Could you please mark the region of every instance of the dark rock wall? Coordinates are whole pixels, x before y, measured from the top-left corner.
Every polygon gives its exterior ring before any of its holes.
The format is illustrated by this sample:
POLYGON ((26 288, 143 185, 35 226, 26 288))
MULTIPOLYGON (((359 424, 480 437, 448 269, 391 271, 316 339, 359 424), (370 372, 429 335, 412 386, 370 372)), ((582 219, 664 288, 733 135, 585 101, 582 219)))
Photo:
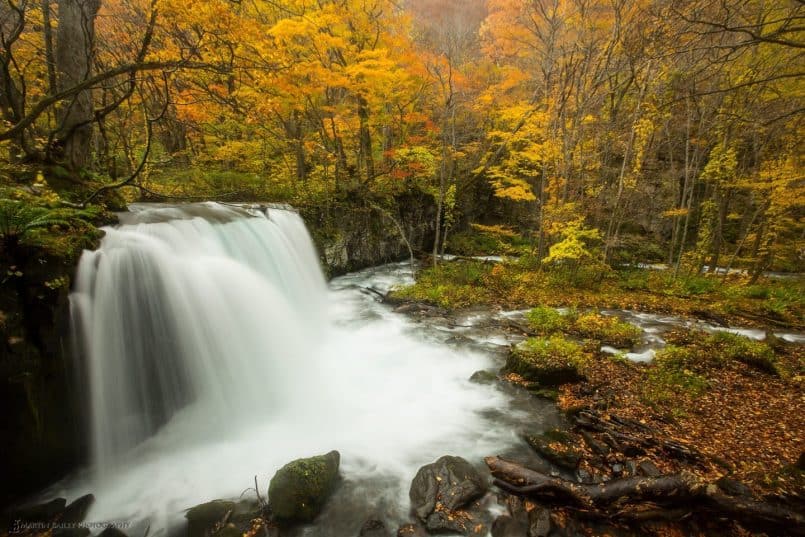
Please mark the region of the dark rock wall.
POLYGON ((0 287, 0 403, 2 407, 0 429, 0 505, 37 490, 64 475, 81 462, 86 451, 82 405, 80 394, 79 372, 71 349, 70 330, 69 286, 77 261, 77 256, 54 256, 35 248, 22 247, 12 255, 5 255, 0 263, 2 283, 0 287))

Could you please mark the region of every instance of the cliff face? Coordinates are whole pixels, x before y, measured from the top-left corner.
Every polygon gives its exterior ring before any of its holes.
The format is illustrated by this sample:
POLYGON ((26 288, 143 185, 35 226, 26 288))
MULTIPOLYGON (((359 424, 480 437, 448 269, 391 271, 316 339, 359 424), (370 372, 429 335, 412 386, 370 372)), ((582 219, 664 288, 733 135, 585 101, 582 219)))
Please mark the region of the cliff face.
POLYGON ((413 196, 406 196, 398 199, 399 211, 392 213, 371 205, 361 205, 350 207, 324 208, 304 208, 300 210, 321 256, 323 268, 330 277, 365 268, 409 258, 407 241, 416 253, 430 250, 434 239, 435 219, 435 207, 425 199, 413 196))
POLYGON ((73 244, 63 252, 37 246, 19 245, 10 252, 5 250, 0 266, 3 281, 0 287, 0 400, 3 410, 0 426, 0 476, 0 505, 27 493, 35 491, 64 475, 82 461, 84 450, 84 425, 79 367, 71 346, 70 327, 69 288, 82 247, 93 247, 97 237, 85 237, 85 244, 73 244))

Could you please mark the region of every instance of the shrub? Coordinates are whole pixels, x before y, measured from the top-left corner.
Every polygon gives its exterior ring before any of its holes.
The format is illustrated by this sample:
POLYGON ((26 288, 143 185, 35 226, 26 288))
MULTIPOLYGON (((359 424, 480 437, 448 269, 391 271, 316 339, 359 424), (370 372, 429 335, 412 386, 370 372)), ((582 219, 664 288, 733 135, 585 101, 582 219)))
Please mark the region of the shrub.
POLYGON ((780 374, 776 357, 771 347, 763 342, 753 340, 743 336, 727 332, 715 332, 708 337, 704 344, 714 349, 710 356, 716 356, 720 361, 725 362, 736 360, 763 371, 774 374, 780 374))
POLYGON ((588 362, 589 358, 580 345, 559 335, 554 335, 549 337, 530 338, 513 349, 509 356, 505 369, 510 372, 517 373, 527 380, 536 382, 542 386, 556 386, 566 383, 575 382, 583 378, 584 369, 588 362))
POLYGON ((546 306, 538 306, 529 311, 526 315, 530 327, 540 334, 548 334, 568 328, 569 324, 568 316, 561 313, 554 308, 546 306))
POLYGON ((594 339, 606 344, 621 348, 631 347, 639 342, 642 335, 642 330, 638 327, 612 316, 605 316, 594 312, 590 312, 581 315, 574 321, 573 326, 574 330, 582 336, 594 339))
POLYGON ((695 353, 690 349, 670 345, 656 354, 653 362, 649 367, 645 386, 642 391, 642 397, 645 402, 652 405, 667 404, 679 396, 696 397, 703 393, 708 385, 707 379, 693 370, 697 359, 695 353))

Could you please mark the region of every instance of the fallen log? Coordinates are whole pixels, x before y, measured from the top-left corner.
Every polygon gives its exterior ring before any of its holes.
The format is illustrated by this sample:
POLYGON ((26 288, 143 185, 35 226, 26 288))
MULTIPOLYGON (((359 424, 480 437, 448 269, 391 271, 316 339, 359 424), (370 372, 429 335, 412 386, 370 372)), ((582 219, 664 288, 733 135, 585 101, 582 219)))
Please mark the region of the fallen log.
POLYGON ((607 518, 633 520, 639 511, 639 519, 645 519, 652 515, 667 514, 669 509, 677 516, 684 512, 695 513, 708 513, 735 519, 750 528, 776 532, 780 535, 805 536, 805 516, 799 512, 782 505, 759 501, 749 496, 732 496, 725 494, 714 484, 708 484, 691 473, 683 472, 652 477, 631 477, 616 479, 600 484, 582 484, 544 474, 499 457, 487 457, 485 461, 495 479, 493 484, 508 492, 589 512, 596 512, 607 518), (651 508, 644 512, 638 508, 644 505, 651 508))

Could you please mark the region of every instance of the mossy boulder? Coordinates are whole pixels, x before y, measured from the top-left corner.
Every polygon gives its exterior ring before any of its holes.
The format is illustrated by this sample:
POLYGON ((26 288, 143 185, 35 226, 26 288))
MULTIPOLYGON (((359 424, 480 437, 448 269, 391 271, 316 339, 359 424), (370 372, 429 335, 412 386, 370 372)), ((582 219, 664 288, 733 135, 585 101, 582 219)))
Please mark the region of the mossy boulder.
POLYGON ((207 537, 211 535, 218 537, 236 537, 243 534, 250 528, 252 520, 260 515, 260 507, 256 501, 244 499, 236 502, 220 499, 201 504, 188 510, 185 516, 188 521, 188 537, 207 537))
POLYGON ((340 460, 340 452, 332 451, 324 455, 294 460, 279 469, 270 481, 268 495, 270 508, 276 520, 283 522, 309 522, 316 518, 323 508, 327 500, 337 485, 340 460))
POLYGON ((472 382, 479 384, 490 384, 494 383, 497 379, 497 375, 495 372, 486 370, 479 370, 472 374, 469 379, 472 382))
POLYGON ((188 537, 204 537, 210 533, 214 529, 216 525, 222 522, 227 513, 234 510, 236 505, 234 501, 214 500, 194 507, 187 511, 185 517, 188 521, 188 537))
POLYGON ((531 338, 512 349, 508 357, 504 370, 511 373, 516 373, 528 381, 534 382, 543 387, 553 387, 568 383, 578 382, 584 378, 583 371, 588 359, 581 346, 560 336, 555 336, 548 338, 531 338))

